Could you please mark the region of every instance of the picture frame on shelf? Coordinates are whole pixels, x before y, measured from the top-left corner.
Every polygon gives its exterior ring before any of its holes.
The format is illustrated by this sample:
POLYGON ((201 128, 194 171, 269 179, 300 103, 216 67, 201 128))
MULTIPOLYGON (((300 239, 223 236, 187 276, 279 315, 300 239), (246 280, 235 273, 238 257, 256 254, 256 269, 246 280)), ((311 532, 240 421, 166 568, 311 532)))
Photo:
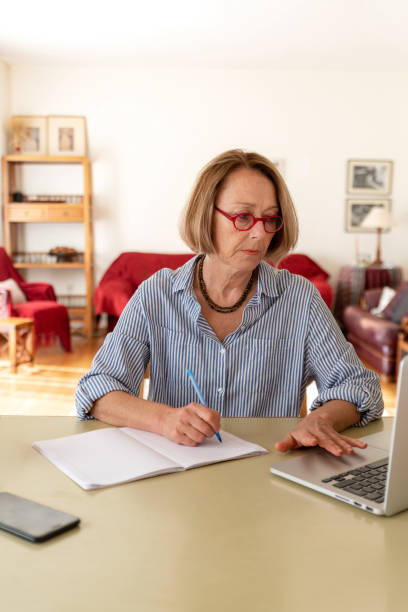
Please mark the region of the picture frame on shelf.
MULTIPOLYGON (((346 232, 370 233, 374 233, 378 230, 375 227, 371 228, 363 227, 364 220, 374 207, 383 207, 387 212, 391 213, 391 199, 346 199, 346 232)), ((382 230, 385 232, 391 231, 389 229, 382 230)))
POLYGON ((48 116, 48 149, 49 155, 64 156, 85 156, 87 152, 86 133, 86 121, 85 117, 77 116, 48 116))
POLYGON ((16 115, 11 117, 10 124, 10 152, 14 154, 35 155, 47 155, 47 116, 16 115))
POLYGON ((347 165, 347 193, 353 194, 390 195, 392 190, 393 162, 390 160, 348 160, 347 165))

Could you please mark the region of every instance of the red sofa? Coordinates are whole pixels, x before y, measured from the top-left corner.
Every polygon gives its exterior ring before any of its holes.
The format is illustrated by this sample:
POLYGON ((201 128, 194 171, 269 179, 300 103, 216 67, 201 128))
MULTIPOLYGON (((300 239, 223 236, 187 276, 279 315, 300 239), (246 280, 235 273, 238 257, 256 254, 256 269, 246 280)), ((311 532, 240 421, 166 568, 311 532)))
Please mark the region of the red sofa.
POLYGON ((305 254, 290 254, 283 259, 278 266, 279 269, 286 269, 292 273, 303 276, 312 282, 318 290, 328 307, 331 308, 333 303, 334 292, 332 287, 328 281, 330 275, 324 270, 313 260, 305 254))
MULTIPOLYGON (((194 256, 193 254, 166 254, 135 252, 127 252, 122 254, 112 263, 103 276, 95 291, 93 300, 96 316, 106 312, 108 316, 108 331, 112 331, 121 313, 129 300, 141 282, 162 268, 176 269, 181 266, 194 256)), ((300 254, 292 254, 283 259, 278 268, 286 268, 291 272, 304 276, 313 282, 330 308, 333 300, 333 290, 328 281, 329 275, 308 256, 300 254)))

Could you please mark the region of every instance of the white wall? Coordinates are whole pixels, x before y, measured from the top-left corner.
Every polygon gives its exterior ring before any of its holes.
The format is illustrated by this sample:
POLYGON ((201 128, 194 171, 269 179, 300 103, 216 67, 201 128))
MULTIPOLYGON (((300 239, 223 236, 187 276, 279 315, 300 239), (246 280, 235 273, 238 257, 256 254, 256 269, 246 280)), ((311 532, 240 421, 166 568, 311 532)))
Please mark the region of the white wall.
MULTIPOLYGON (((7 135, 7 120, 9 116, 9 104, 10 100, 9 91, 9 68, 7 64, 0 60, 0 125, 2 129, 0 129, 0 156, 7 152, 6 133, 7 135)), ((2 216, 1 214, 0 225, 0 234, 2 237, 2 216)), ((0 176, 0 190, 2 183, 0 174, 0 176)))
MULTIPOLYGON (((11 114, 87 115, 90 156, 93 162, 95 259, 97 281, 112 260, 123 250, 181 252, 186 250, 177 232, 178 217, 198 171, 210 158, 229 148, 238 147, 255 150, 267 156, 286 158, 286 177, 300 217, 301 235, 297 250, 309 254, 331 273, 334 282, 340 266, 354 261, 355 235, 344 232, 346 160, 352 158, 384 158, 394 160, 393 212, 397 226, 383 238, 383 254, 387 262, 402 265, 408 274, 408 250, 406 246, 408 223, 408 116, 408 73, 238 70, 111 68, 61 68, 40 66, 16 65, 11 68, 11 114)), ((360 235, 360 249, 375 254, 375 235, 360 235)), ((43 242, 55 247, 56 240, 47 226, 35 229, 43 242)), ((72 289, 73 280, 61 275, 54 281, 62 292, 72 289)))

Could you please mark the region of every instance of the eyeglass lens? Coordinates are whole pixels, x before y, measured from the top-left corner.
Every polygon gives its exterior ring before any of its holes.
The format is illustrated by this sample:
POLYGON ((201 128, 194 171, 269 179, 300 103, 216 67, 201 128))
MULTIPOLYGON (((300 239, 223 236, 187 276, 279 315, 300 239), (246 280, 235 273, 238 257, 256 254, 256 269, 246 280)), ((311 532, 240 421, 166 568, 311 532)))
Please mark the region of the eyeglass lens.
MULTIPOLYGON (((235 219, 235 225, 237 229, 242 230, 246 230, 251 228, 255 223, 255 218, 251 213, 238 215, 235 219)), ((278 231, 282 227, 283 223, 282 219, 278 216, 274 216, 266 220, 263 220, 265 231, 271 233, 278 231)))

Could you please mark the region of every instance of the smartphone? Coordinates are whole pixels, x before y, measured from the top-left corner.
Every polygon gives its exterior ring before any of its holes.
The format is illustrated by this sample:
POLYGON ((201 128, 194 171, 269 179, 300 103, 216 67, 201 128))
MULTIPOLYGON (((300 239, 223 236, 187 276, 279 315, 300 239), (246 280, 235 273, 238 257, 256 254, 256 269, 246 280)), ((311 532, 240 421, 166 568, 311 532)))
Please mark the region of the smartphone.
POLYGON ((65 513, 24 498, 5 492, 0 492, 0 528, 4 530, 33 542, 41 542, 49 539, 78 525, 80 521, 78 517, 65 513))

